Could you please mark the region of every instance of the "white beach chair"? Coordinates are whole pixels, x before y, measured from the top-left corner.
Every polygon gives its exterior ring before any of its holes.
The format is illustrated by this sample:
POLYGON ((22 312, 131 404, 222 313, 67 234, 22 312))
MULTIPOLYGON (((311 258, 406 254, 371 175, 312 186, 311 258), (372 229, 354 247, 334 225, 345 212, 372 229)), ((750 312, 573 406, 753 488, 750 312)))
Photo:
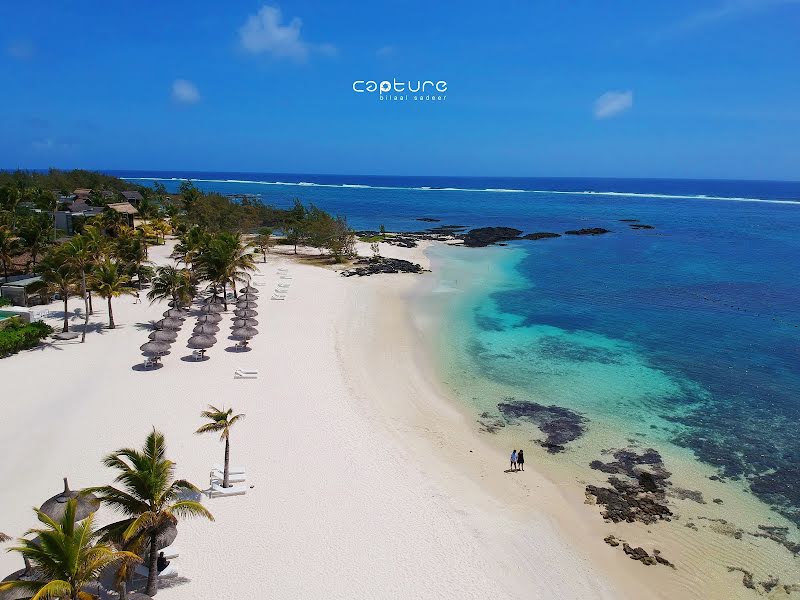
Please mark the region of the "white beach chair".
POLYGON ((192 353, 192 357, 195 361, 200 360, 203 358, 203 353, 199 350, 194 350, 192 353))
MULTIPOLYGON (((245 474, 246 472, 245 468, 240 466, 229 466, 229 474, 245 474)), ((222 474, 224 470, 224 466, 219 464, 213 464, 212 467, 212 471, 216 471, 222 474)))
MULTIPOLYGON (((217 484, 222 485, 224 481, 224 474, 221 472, 211 471, 209 477, 210 477, 209 482, 210 485, 217 484)), ((229 474, 229 483, 242 483, 246 482, 246 475, 242 474, 229 474)))
POLYGON ((180 553, 179 548, 175 545, 171 545, 158 551, 159 553, 163 552, 164 556, 167 560, 171 560, 179 557, 180 553))
POLYGON ((224 497, 247 494, 248 486, 245 485, 233 486, 227 488, 223 488, 221 484, 212 483, 209 491, 208 492, 209 497, 213 498, 218 497, 224 497))
POLYGON ((293 276, 289 275, 281 275, 280 279, 289 280, 293 279, 293 276))
POLYGON ((273 295, 271 298, 273 300, 286 300, 286 297, 284 296, 273 295))
POLYGON ((252 370, 236 369, 234 373, 234 379, 258 379, 258 370, 252 370))

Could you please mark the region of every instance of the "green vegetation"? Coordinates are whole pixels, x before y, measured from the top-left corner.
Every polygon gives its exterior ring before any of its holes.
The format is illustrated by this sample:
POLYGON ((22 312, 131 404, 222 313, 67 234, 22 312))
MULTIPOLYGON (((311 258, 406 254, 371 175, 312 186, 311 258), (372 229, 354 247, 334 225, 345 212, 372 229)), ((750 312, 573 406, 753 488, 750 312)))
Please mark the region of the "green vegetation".
POLYGON ((42 322, 34 322, 29 324, 25 324, 19 319, 15 317, 12 317, 6 320, 2 329, 0 329, 0 358, 14 354, 22 350, 33 348, 37 346, 41 341, 53 332, 53 329, 48 325, 42 322))
POLYGON ((19 539, 20 546, 10 549, 23 555, 33 565, 37 580, 17 580, 0 583, 0 592, 15 590, 23 591, 19 598, 32 596, 36 600, 54 598, 74 600, 90 600, 96 597, 84 590, 86 585, 96 580, 107 567, 122 562, 136 563, 140 560, 135 554, 117 550, 109 544, 98 541, 98 531, 93 528, 93 514, 80 522, 76 522, 77 500, 73 498, 67 502, 64 514, 60 521, 55 521, 39 510, 34 510, 44 527, 31 529, 26 534, 31 539, 19 539))
POLYGON ((198 501, 183 499, 187 493, 199 493, 199 489, 188 481, 174 479, 175 463, 167 459, 164 436, 154 429, 147 437, 141 450, 123 447, 104 458, 105 466, 117 470, 116 481, 121 487, 105 486, 92 489, 104 504, 127 517, 123 520, 110 524, 101 530, 107 539, 142 546, 147 550, 149 572, 146 589, 146 595, 154 596, 158 590, 157 549, 158 536, 164 529, 175 525, 179 518, 198 516, 213 520, 211 513, 198 501))
POLYGON ((76 189, 91 189, 100 192, 105 191, 118 192, 126 190, 137 190, 143 193, 149 188, 131 183, 116 177, 86 170, 63 171, 55 169, 51 169, 45 173, 30 171, 0 171, 0 188, 14 187, 20 190, 31 190, 36 189, 49 191, 53 190, 63 194, 70 194, 76 189))

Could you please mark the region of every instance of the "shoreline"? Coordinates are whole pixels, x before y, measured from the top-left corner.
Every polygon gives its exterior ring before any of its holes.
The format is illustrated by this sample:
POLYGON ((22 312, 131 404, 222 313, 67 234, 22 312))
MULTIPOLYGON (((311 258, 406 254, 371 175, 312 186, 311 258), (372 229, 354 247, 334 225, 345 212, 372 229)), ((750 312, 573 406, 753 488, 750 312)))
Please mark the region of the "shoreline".
MULTIPOLYGON (((708 479, 717 472, 695 458, 688 449, 670 447, 663 456, 668 468, 677 467, 676 484, 704 491, 708 500, 717 495, 725 497, 725 504, 695 504, 692 499, 669 496, 669 504, 678 513, 668 522, 661 521, 652 525, 605 522, 600 514, 600 507, 584 500, 586 483, 605 484, 605 474, 588 470, 589 456, 600 457, 608 447, 603 430, 605 424, 592 418, 588 426, 594 433, 569 444, 567 454, 549 455, 534 444, 525 466, 537 469, 538 475, 563 492, 562 499, 569 504, 570 513, 562 510, 550 515, 558 520, 561 531, 575 534, 568 538, 585 550, 590 536, 602 543, 591 552, 611 561, 603 570, 607 573, 615 572, 615 581, 626 580, 634 586, 644 586, 657 597, 750 598, 753 594, 742 575, 752 569, 752 581, 768 590, 772 576, 778 576, 780 590, 798 591, 793 575, 798 560, 776 541, 756 536, 747 529, 760 533, 757 524, 783 525, 785 520, 753 496, 708 479), (603 544, 603 537, 609 534, 650 551, 658 547, 678 568, 677 572, 658 566, 648 567, 629 560, 620 547, 612 548, 603 544)), ((418 340, 417 369, 426 374, 430 402, 444 402, 460 413, 465 438, 484 445, 496 458, 490 469, 506 464, 508 448, 519 447, 520 438, 526 440, 529 447, 539 435, 535 426, 510 424, 496 433, 484 433, 476 425, 477 411, 467 399, 459 398, 453 386, 443 382, 444 370, 432 367, 441 360, 440 342, 447 344, 447 336, 441 327, 427 337, 442 337, 438 342, 418 340)), ((455 455, 448 457, 492 493, 498 493, 500 483, 487 481, 485 465, 476 468, 474 462, 455 455)), ((496 399, 520 391, 499 385, 468 387, 471 393, 496 393, 496 399)), ((431 286, 426 290, 417 289, 405 292, 407 304, 414 295, 430 301, 431 286)), ((420 330, 416 317, 406 314, 408 328, 420 330)), ((470 373, 461 386, 476 383, 479 378, 470 373)), ((470 284, 481 288, 485 283, 478 276, 470 284)), ((618 439, 626 437, 617 430, 612 437, 618 439)), ((458 373, 448 372, 447 377, 459 377, 458 373)), ((547 405, 547 399, 532 398, 547 405)))
MULTIPOLYGON (((553 471, 530 452, 524 473, 504 474, 508 458, 498 439, 479 433, 472 413, 443 383, 413 304, 437 273, 342 278, 337 271, 295 258, 286 247, 257 265, 271 286, 277 282, 277 267, 288 267, 295 277, 288 300, 276 303, 261 295, 260 333, 247 354, 226 352, 222 340, 202 364, 183 360, 192 319, 188 319, 162 369, 146 373, 131 368, 142 361, 137 348, 147 337, 147 321, 158 318, 166 304, 134 304, 131 298, 115 299, 116 331, 103 330, 105 307, 97 305, 86 344, 57 343, 4 359, 0 364, 12 427, 6 436, 3 478, 15 484, 0 489, 0 504, 8 508, 1 530, 16 537, 35 523, 29 507, 56 493, 65 474, 73 489, 108 482, 111 476, 99 459, 117 447, 138 445, 153 425, 166 434, 168 454, 178 462, 177 474, 205 488, 209 466, 222 460, 222 448, 215 437, 193 435, 206 404, 230 406, 248 417, 232 434, 232 463, 245 465, 254 488, 238 498, 204 500, 218 522, 181 521, 177 565, 182 579, 159 592, 167 600, 189 600, 201 590, 213 597, 238 598, 254 593, 279 598, 314 597, 402 597, 529 598, 726 598, 753 595, 736 582, 741 573, 728 574, 726 594, 711 592, 698 578, 660 566, 644 567, 602 541, 611 530, 638 546, 631 526, 605 524, 596 507, 583 504, 582 483, 570 478, 569 466, 553 471), (237 367, 257 367, 262 373, 257 381, 236 381, 230 376, 237 367)), ((428 242, 411 249, 380 245, 386 256, 428 264, 428 242)), ((0 552, 0 579, 20 567, 18 556, 0 552)), ((165 263, 172 244, 150 247, 154 261, 165 263)), ((98 513, 99 526, 113 517, 104 509, 98 513)), ((665 548, 665 556, 683 568, 678 558, 665 548)), ((369 244, 359 243, 359 251, 369 255, 369 244)))

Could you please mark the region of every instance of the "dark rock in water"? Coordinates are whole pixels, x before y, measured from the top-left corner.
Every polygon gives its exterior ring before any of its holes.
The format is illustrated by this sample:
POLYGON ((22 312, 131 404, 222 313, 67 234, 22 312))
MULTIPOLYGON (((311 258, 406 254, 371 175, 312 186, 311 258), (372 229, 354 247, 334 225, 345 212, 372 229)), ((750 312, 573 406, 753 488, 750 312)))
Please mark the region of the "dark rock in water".
POLYGON ((628 218, 626 219, 619 219, 620 222, 637 222, 640 220, 638 219, 634 219, 628 218))
POLYGON ((497 242, 519 239, 518 238, 522 231, 514 228, 504 227, 485 227, 471 230, 463 237, 464 245, 470 247, 483 247, 491 245, 497 242))
POLYGON ((522 235, 522 239, 531 240, 535 240, 555 238, 561 237, 561 234, 549 232, 536 232, 534 233, 530 233, 523 236, 522 235))
POLYGON ((617 540, 614 535, 609 535, 604 538, 604 541, 608 544, 613 547, 616 547, 620 545, 620 541, 617 540))
POLYGON ((691 500, 700 504, 706 504, 702 492, 694 490, 689 490, 683 488, 673 487, 671 490, 671 495, 677 498, 682 500, 687 499, 691 500))
POLYGON ((633 229, 645 229, 650 230, 655 229, 655 227, 651 225, 636 223, 632 223, 628 226, 633 229))
POLYGON ((496 433, 501 428, 506 427, 504 422, 498 415, 492 415, 485 411, 480 416, 478 422, 481 426, 482 431, 489 433, 496 433))
POLYGON ((426 217, 416 218, 417 221, 427 222, 431 222, 431 223, 435 222, 439 222, 442 220, 441 219, 426 217))
POLYGON ((788 551, 795 555, 800 554, 800 543, 795 543, 788 539, 788 527, 758 525, 759 532, 751 533, 749 535, 756 537, 769 539, 784 546, 788 551))
POLYGON ((727 568, 728 572, 740 572, 743 574, 742 583, 746 588, 754 590, 756 589, 753 579, 753 575, 751 572, 741 568, 728 566, 727 568))
POLYGON ((775 576, 771 576, 765 581, 759 582, 759 584, 764 590, 767 593, 771 592, 778 584, 779 582, 778 578, 774 577, 775 576))
POLYGON ((611 231, 609 230, 598 227, 593 228, 584 228, 576 230, 569 230, 564 233, 571 235, 598 235, 608 233, 611 231))
POLYGON ((586 420, 583 416, 568 409, 554 405, 546 406, 530 401, 509 400, 499 403, 498 408, 508 422, 524 419, 533 423, 548 437, 539 443, 551 453, 556 453, 565 450, 565 444, 578 439, 585 431, 584 424, 586 420))
POLYGON ((653 550, 654 558, 657 563, 667 566, 673 569, 676 569, 676 566, 668 560, 662 556, 658 550, 653 550))
POLYGON ((349 277, 354 275, 363 276, 385 273, 421 273, 425 271, 419 264, 400 259, 387 258, 379 257, 360 258, 354 262, 354 265, 360 265, 350 269, 341 271, 342 276, 349 277))
POLYGON ((643 548, 639 547, 633 548, 628 544, 624 542, 623 546, 623 550, 631 559, 639 561, 649 566, 657 564, 655 558, 650 556, 643 548))
POLYGON ((719 498, 714 498, 712 501, 717 504, 723 504, 723 500, 719 498))
POLYGON ((614 452, 615 461, 606 463, 596 460, 589 465, 594 469, 613 475, 607 479, 610 487, 590 485, 585 486, 587 495, 595 498, 596 503, 604 507, 601 513, 604 518, 613 522, 635 522, 654 523, 661 519, 668 520, 673 514, 666 504, 666 489, 671 485, 668 479, 671 474, 665 469, 659 453, 651 448, 645 450, 640 454, 630 449, 619 449, 614 452), (625 481, 616 475, 626 476, 625 481))

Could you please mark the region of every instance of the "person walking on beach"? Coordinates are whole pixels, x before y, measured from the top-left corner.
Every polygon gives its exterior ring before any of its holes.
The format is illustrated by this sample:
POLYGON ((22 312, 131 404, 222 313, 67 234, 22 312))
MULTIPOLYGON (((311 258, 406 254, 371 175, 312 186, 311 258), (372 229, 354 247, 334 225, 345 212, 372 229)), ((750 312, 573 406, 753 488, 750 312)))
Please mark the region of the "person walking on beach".
POLYGON ((517 463, 518 465, 520 470, 524 471, 524 454, 522 449, 521 448, 518 452, 517 457, 517 463))
POLYGON ((515 471, 516 471, 518 458, 516 449, 513 449, 510 458, 510 466, 511 464, 510 470, 515 471))
POLYGON ((134 293, 135 299, 134 304, 138 304, 141 302, 140 295, 138 291, 134 291, 136 292, 134 293))

